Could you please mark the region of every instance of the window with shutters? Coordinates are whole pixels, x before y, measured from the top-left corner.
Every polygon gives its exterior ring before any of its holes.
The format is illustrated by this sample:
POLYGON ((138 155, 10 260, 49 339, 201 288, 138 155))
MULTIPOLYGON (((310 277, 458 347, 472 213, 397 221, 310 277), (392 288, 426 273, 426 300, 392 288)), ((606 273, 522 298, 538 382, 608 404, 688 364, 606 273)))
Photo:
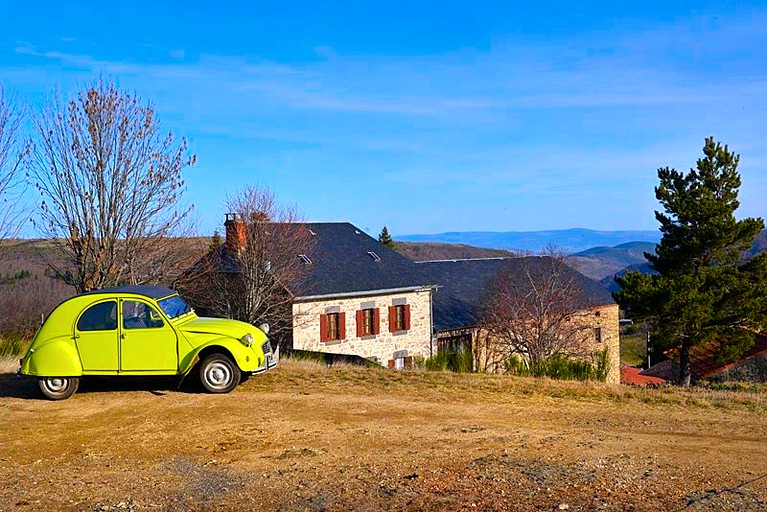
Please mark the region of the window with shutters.
POLYGON ((345 339, 345 313, 328 313, 326 314, 320 315, 320 337, 322 342, 326 342, 339 341, 345 339))
POLYGON ((404 357, 399 357, 392 359, 388 360, 388 368, 398 370, 409 369, 413 368, 413 356, 406 356, 404 357))
POLYGON ((410 305, 401 305, 391 306, 389 309, 389 324, 390 332, 398 332, 410 330, 410 305))
POLYGON ((357 337, 373 336, 379 333, 379 312, 378 308, 366 308, 357 311, 356 317, 357 325, 357 337))

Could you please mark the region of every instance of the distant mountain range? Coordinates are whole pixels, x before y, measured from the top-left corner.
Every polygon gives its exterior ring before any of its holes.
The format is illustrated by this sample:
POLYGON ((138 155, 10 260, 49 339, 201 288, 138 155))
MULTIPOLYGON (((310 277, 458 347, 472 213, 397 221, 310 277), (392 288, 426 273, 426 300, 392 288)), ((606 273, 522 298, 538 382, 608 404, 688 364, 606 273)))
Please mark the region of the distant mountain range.
MULTIPOLYGON (((538 252, 552 245, 566 254, 571 265, 585 275, 597 281, 610 291, 616 291, 617 286, 614 282, 614 276, 630 270, 638 270, 644 273, 651 272, 643 253, 652 253, 661 235, 659 231, 596 231, 584 229, 571 229, 567 230, 528 232, 457 232, 432 235, 412 235, 397 237, 397 250, 412 260, 451 259, 515 256, 514 252, 538 252)), ((756 238, 751 249, 743 253, 746 258, 767 250, 767 229, 756 238)))
POLYGON ((653 245, 659 241, 661 236, 660 231, 642 231, 638 230, 618 231, 599 231, 577 228, 572 229, 524 232, 452 232, 437 234, 420 234, 397 236, 394 240, 405 242, 433 242, 459 244, 496 249, 525 252, 539 252, 547 247, 552 246, 565 253, 575 253, 599 246, 611 247, 630 242, 649 242, 653 245))

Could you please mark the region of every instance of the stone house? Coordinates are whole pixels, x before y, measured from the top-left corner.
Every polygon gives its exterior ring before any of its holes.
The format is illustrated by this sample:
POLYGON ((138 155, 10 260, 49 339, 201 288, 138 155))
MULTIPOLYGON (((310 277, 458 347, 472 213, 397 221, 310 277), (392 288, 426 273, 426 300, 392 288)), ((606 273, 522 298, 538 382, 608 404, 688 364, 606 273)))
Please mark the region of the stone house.
MULTIPOLYGON (((484 295, 490 284, 501 272, 507 272, 514 278, 524 282, 526 269, 544 262, 546 257, 522 257, 518 258, 492 258, 417 262, 421 272, 438 285, 433 304, 433 326, 438 350, 453 350, 462 347, 472 350, 476 370, 492 372, 502 371, 509 355, 499 348, 496 341, 488 337, 481 320, 484 295)), ((590 339, 586 340, 586 352, 595 354, 606 349, 609 362, 607 382, 619 383, 620 376, 619 308, 608 291, 592 280, 567 266, 565 275, 577 285, 577 309, 571 316, 573 322, 579 324, 590 339)))
POLYGON ((349 223, 308 223, 314 240, 307 254, 301 256, 309 270, 304 279, 293 286, 293 319, 292 349, 361 356, 393 369, 412 367, 413 355, 428 357, 433 353, 432 338, 432 295, 435 287, 420 273, 413 263, 349 223))
MULTIPOLYGON (((463 345, 474 352, 478 370, 498 370, 503 368, 503 361, 488 362, 478 342, 482 333, 478 323, 483 294, 492 278, 503 270, 519 268, 528 258, 505 258, 419 262, 412 262, 349 223, 342 222, 301 223, 310 235, 311 241, 301 254, 294 254, 304 267, 303 277, 285 287, 290 296, 290 312, 285 316, 291 324, 290 336, 282 340, 283 349, 356 356, 375 361, 384 366, 397 369, 411 367, 414 356, 429 357, 440 351, 451 350, 463 345)), ((576 315, 580 321, 587 322, 594 334, 594 351, 608 347, 611 366, 609 381, 618 382, 619 355, 618 350, 618 308, 607 291, 578 272, 568 269, 584 284, 583 289, 591 302, 576 315)), ((222 272, 235 276, 238 271, 236 258, 232 256, 244 241, 243 228, 235 216, 229 216, 226 225, 226 242, 217 250, 222 272)), ((276 235, 279 225, 270 230, 276 235)))

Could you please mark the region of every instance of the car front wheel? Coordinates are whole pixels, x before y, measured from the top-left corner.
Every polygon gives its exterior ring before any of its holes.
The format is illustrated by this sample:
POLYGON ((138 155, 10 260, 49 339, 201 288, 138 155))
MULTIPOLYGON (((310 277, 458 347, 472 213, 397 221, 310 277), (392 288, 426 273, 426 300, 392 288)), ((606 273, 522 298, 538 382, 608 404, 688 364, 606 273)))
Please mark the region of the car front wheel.
POLYGON ((231 391, 239 384, 241 376, 241 371, 231 359, 221 354, 212 354, 204 359, 200 367, 200 379, 203 386, 208 392, 215 393, 227 393, 231 391))
POLYGON ((79 384, 79 377, 44 377, 39 379, 39 386, 44 396, 49 399, 54 400, 61 400, 69 398, 77 391, 79 384))

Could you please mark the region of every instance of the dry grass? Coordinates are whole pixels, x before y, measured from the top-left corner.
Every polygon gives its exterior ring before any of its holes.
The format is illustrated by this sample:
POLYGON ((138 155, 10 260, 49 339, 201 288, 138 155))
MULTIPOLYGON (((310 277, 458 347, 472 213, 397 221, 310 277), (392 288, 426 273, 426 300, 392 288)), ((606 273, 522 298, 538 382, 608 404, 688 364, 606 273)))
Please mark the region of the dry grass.
POLYGON ((564 382, 524 378, 411 371, 401 372, 285 360, 279 369, 253 378, 229 395, 206 395, 187 387, 180 391, 167 381, 86 382, 81 393, 66 402, 37 401, 34 383, 7 376, 0 376, 0 510, 92 510, 96 509, 175 510, 555 510, 564 503, 572 510, 677 510, 684 507, 720 510, 765 510, 767 482, 767 418, 764 389, 732 392, 697 389, 637 389, 593 383, 564 382))
POLYGON ((0 374, 9 374, 14 373, 18 370, 19 366, 19 357, 6 357, 4 358, 0 358, 0 374))

